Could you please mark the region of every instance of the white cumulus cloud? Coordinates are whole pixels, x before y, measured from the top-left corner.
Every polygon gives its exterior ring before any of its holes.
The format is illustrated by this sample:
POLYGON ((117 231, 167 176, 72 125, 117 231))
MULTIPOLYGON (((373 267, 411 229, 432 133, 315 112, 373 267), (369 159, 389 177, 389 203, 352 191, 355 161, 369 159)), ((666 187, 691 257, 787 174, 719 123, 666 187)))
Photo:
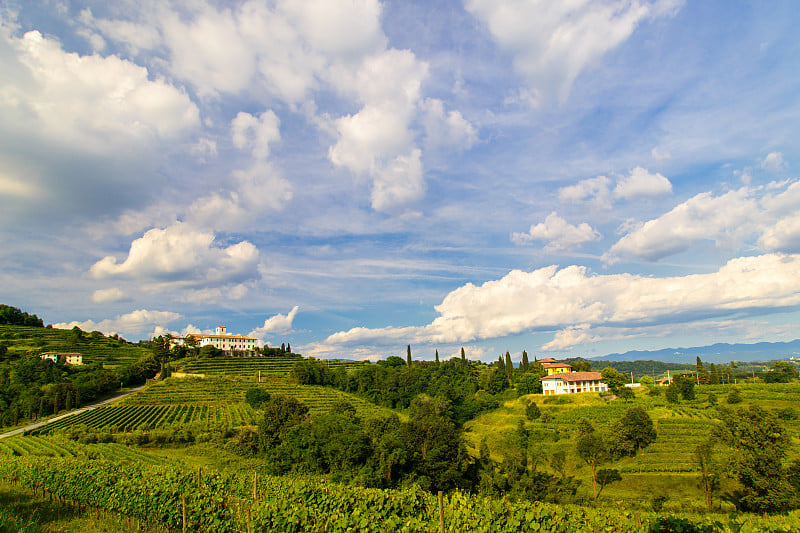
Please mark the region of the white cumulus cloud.
POLYGON ((610 209, 612 205, 611 180, 605 176, 600 176, 583 180, 574 185, 564 187, 559 189, 558 194, 559 200, 563 203, 581 203, 586 202, 595 207, 601 209, 610 209))
POLYGON ((269 145, 280 140, 280 121, 273 111, 267 110, 258 117, 240 111, 231 123, 232 134, 234 146, 241 150, 251 150, 254 158, 261 159, 266 159, 269 154, 269 145))
POLYGON ((141 237, 132 242, 128 256, 120 264, 114 256, 106 256, 91 267, 90 272, 95 278, 120 277, 190 283, 202 283, 210 286, 236 282, 257 277, 258 251, 254 245, 246 241, 226 246, 215 246, 215 237, 213 233, 196 230, 182 223, 178 223, 164 229, 155 228, 148 231, 141 237))
POLYGON ((251 331, 248 335, 262 340, 271 334, 287 333, 291 331, 293 321, 299 309, 299 306, 294 306, 287 315, 277 314, 265 320, 264 325, 251 331))
POLYGON ((761 163, 761 167, 767 170, 774 172, 778 172, 784 170, 787 166, 785 161, 781 152, 771 152, 763 159, 761 163))
POLYGON ((668 194, 672 192, 672 186, 669 180, 658 172, 654 174, 641 167, 635 167, 628 176, 618 179, 614 191, 614 195, 619 198, 630 199, 668 194))
POLYGON ((126 294, 120 289, 115 287, 113 288, 95 290, 92 296, 92 301, 96 303, 106 303, 123 301, 127 298, 126 294))
POLYGON ((585 222, 575 225, 570 224, 554 212, 547 216, 544 222, 531 226, 528 233, 512 233, 511 241, 519 245, 529 244, 533 241, 547 241, 545 251, 560 251, 567 250, 588 242, 599 239, 600 234, 585 222))
POLYGON ((751 234, 754 230, 755 218, 759 211, 757 202, 752 196, 750 188, 744 188, 715 196, 708 192, 699 194, 680 204, 664 215, 641 224, 618 240, 603 257, 605 261, 614 262, 623 257, 633 257, 653 261, 685 250, 694 244, 705 239, 717 241, 728 240, 737 241, 751 234))

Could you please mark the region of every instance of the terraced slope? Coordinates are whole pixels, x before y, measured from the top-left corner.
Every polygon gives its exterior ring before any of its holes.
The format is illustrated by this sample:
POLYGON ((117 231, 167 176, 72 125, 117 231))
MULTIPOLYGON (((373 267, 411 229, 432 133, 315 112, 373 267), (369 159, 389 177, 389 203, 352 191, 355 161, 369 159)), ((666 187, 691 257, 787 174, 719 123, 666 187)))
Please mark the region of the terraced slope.
POLYGON ((260 383, 222 378, 170 378, 153 384, 135 394, 130 395, 117 405, 105 406, 64 418, 31 431, 28 435, 43 435, 76 426, 120 432, 166 428, 175 428, 188 425, 197 427, 220 426, 234 427, 257 424, 257 413, 243 401, 248 388, 258 387, 273 395, 282 394, 296 398, 308 406, 312 414, 326 412, 336 400, 345 400, 354 405, 359 416, 369 418, 391 414, 391 410, 377 406, 357 397, 326 387, 294 384, 285 379, 274 377, 260 383))
MULTIPOLYGON (((241 377, 256 380, 260 374, 262 378, 268 376, 288 376, 292 371, 293 366, 299 361, 304 360, 299 356, 282 356, 278 357, 224 357, 190 360, 182 367, 181 371, 189 374, 218 375, 241 377)), ((364 364, 359 362, 327 361, 328 367, 333 370, 339 367, 345 368, 364 364)))

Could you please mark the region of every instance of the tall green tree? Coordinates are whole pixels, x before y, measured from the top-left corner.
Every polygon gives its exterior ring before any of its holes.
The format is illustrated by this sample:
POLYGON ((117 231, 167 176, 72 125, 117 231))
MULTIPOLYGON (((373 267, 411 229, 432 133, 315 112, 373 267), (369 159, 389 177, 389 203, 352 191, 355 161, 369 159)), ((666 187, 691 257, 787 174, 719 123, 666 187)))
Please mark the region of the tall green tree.
POLYGON ((611 454, 616 458, 627 456, 634 456, 641 449, 646 447, 655 440, 657 435, 652 420, 643 408, 637 406, 629 408, 621 419, 613 424, 610 429, 608 442, 611 454))
POLYGON ((436 349, 435 352, 435 360, 436 364, 439 364, 440 362, 439 358, 438 349, 436 349))
POLYGON ((525 349, 522 353, 522 358, 521 362, 520 369, 523 372, 527 372, 529 368, 529 364, 528 355, 525 349))
POLYGON ((412 363, 411 350, 410 345, 407 345, 407 354, 406 363, 408 367, 411 367, 412 363))
POLYGON ((606 367, 601 371, 602 381, 607 385, 609 390, 616 395, 619 395, 620 391, 624 386, 627 381, 627 377, 611 367, 606 367))
POLYGON ((722 413, 723 423, 715 428, 714 436, 735 450, 735 454, 730 464, 730 471, 738 478, 741 488, 730 495, 739 510, 748 512, 763 513, 785 512, 798 506, 798 498, 788 480, 788 475, 783 463, 790 446, 790 437, 775 415, 756 406, 722 413))
POLYGON ((509 382, 513 382, 514 369, 513 365, 509 351, 505 352, 505 367, 507 375, 509 382))
POLYGON ((697 446, 694 453, 700 471, 699 482, 700 487, 704 492, 708 512, 711 512, 713 494, 719 487, 720 482, 718 469, 713 460, 713 451, 714 443, 711 439, 697 446))
POLYGON ((610 458, 607 444, 598 432, 592 432, 580 437, 576 444, 576 451, 578 455, 591 469, 593 488, 593 495, 596 500, 598 495, 597 482, 597 467, 608 461, 610 458))
POLYGON ((709 372, 704 368, 701 358, 698 355, 696 358, 696 366, 697 384, 709 384, 711 380, 709 372))

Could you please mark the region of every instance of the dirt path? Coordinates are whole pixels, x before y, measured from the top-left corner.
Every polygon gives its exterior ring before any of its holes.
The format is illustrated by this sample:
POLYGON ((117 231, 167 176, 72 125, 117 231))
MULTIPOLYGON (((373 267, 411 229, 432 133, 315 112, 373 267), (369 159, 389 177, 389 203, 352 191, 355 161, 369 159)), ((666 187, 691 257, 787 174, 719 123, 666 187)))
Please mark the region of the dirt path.
POLYGON ((4 433, 0 434, 0 439, 9 437, 20 434, 24 432, 47 424, 82 412, 91 410, 95 408, 112 402, 143 389, 147 385, 142 385, 119 395, 107 399, 97 403, 89 405, 49 419, 45 421, 35 423, 4 433))

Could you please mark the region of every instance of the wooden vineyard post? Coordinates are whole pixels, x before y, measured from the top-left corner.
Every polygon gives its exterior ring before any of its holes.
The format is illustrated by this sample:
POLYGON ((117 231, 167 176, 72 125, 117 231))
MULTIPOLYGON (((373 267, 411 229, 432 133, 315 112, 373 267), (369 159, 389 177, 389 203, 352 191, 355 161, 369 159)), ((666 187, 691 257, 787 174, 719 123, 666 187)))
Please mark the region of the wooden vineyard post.
POLYGON ((635 520, 637 528, 641 528, 641 517, 640 512, 636 511, 634 517, 635 515, 635 520))
POLYGON ((444 515, 443 504, 443 491, 439 490, 438 493, 438 499, 439 521, 439 529, 440 533, 444 533, 445 529, 444 515))
POLYGON ((182 533, 186 533, 187 528, 186 511, 186 501, 185 496, 181 496, 182 510, 182 533))
POLYGON ((252 533, 251 524, 251 507, 248 507, 246 517, 246 529, 247 533, 252 533))

